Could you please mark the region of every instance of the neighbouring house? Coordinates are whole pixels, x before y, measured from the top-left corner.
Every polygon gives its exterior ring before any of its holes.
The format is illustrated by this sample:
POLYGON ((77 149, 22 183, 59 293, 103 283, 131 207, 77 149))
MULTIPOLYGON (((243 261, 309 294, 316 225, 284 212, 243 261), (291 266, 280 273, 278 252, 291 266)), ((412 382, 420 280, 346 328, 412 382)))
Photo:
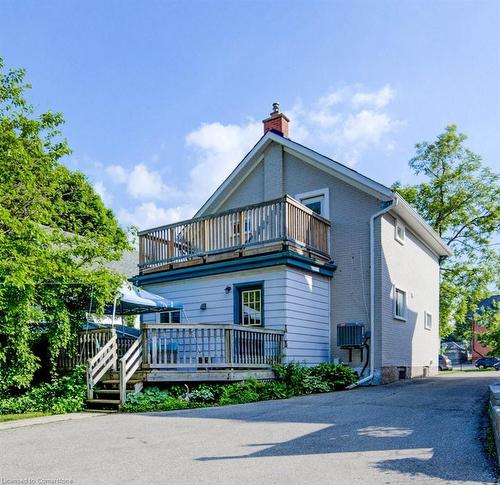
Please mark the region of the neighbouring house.
POLYGON ((289 120, 274 103, 271 115, 263 121, 264 135, 200 209, 193 219, 139 232, 139 273, 131 280, 146 290, 182 303, 184 309, 142 316, 144 369, 155 370, 156 381, 169 370, 188 369, 193 372, 221 369, 265 368, 280 359, 311 364, 342 361, 357 369, 367 382, 380 383, 437 373, 439 346, 439 261, 452 252, 433 230, 402 197, 383 185, 344 165, 292 140, 289 136, 289 120))
POLYGON ((468 314, 468 318, 471 320, 472 330, 473 331, 471 344, 472 346, 472 360, 475 361, 480 358, 488 355, 491 349, 481 343, 478 338, 478 334, 485 332, 486 328, 478 323, 477 319, 477 315, 481 315, 489 309, 497 308, 500 303, 500 295, 494 295, 485 299, 478 303, 476 312, 468 314))

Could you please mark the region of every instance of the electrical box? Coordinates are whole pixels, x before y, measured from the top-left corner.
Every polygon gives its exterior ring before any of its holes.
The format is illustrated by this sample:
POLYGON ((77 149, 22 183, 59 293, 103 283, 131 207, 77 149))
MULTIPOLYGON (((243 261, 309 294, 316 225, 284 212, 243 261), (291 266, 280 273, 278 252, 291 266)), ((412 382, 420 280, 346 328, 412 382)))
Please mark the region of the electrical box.
POLYGON ((358 348, 362 346, 365 337, 364 324, 357 322, 351 322, 347 323, 337 324, 337 346, 344 348, 358 348))

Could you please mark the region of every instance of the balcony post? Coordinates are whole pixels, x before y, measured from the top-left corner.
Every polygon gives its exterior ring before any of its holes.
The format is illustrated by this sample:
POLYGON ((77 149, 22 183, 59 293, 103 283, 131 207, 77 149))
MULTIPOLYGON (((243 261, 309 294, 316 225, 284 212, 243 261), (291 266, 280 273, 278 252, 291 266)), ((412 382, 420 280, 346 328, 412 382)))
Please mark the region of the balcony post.
POLYGON ((244 246, 245 242, 245 211, 241 210, 239 214, 239 219, 240 239, 240 245, 244 246))

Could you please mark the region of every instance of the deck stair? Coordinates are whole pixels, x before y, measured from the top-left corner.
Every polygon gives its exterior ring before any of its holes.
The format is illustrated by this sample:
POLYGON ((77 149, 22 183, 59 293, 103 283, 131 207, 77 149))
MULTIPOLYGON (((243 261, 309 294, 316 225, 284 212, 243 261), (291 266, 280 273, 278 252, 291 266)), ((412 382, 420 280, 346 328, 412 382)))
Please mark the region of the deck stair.
POLYGON ((142 363, 142 339, 138 339, 131 345, 122 358, 118 359, 116 333, 113 332, 112 336, 104 346, 88 361, 87 372, 87 404, 88 408, 119 409, 126 401, 128 394, 139 392, 143 386, 143 373, 140 372, 142 363))
MULTIPOLYGON (((93 389, 93 398, 87 399, 87 406, 92 409, 119 409, 122 403, 120 397, 120 373, 117 371, 110 371, 104 375, 102 379, 93 389)), ((143 374, 140 372, 135 372, 126 384, 125 395, 134 394, 141 391, 143 387, 143 374)))

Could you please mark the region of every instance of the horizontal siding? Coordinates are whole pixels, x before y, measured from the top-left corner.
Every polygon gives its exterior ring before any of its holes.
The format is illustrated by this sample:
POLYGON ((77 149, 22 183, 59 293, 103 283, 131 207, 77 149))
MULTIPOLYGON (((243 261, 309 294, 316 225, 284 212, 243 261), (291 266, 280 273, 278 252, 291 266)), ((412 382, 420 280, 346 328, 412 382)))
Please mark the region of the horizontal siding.
POLYGON ((287 360, 301 362, 311 365, 329 361, 330 355, 330 279, 316 274, 310 274, 296 270, 289 269, 287 272, 286 287, 287 355, 287 360))
MULTIPOLYGON (((182 304, 184 308, 182 321, 205 324, 216 323, 233 323, 233 284, 264 281, 264 323, 266 328, 287 328, 287 337, 286 360, 313 364, 328 361, 329 357, 330 327, 330 280, 320 275, 307 273, 281 266, 273 268, 229 273, 223 275, 209 276, 146 286, 147 290, 182 304), (230 286, 232 291, 228 294, 224 293, 226 286, 230 286), (207 304, 206 310, 199 309, 202 302, 207 304)), ((156 315, 143 315, 143 322, 156 322, 156 315)))
POLYGON ((146 286, 147 290, 182 304, 184 308, 182 321, 207 324, 214 323, 222 323, 226 324, 233 323, 233 284, 246 283, 257 281, 264 281, 264 293, 265 325, 272 328, 283 328, 285 324, 284 304, 282 300, 286 281, 284 267, 229 273, 222 275, 209 276, 146 286), (232 291, 228 294, 224 293, 226 286, 230 286, 232 291), (206 310, 200 310, 201 303, 206 303, 206 310))

